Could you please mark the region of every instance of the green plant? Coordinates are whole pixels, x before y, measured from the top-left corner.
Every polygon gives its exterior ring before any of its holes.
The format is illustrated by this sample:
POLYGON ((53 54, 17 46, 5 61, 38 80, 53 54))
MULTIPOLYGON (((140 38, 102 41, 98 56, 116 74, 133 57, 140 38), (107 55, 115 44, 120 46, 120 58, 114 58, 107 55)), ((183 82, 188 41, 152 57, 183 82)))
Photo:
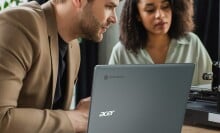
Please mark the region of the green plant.
POLYGON ((16 6, 22 2, 22 0, 4 0, 0 2, 0 11, 8 7, 15 6, 16 6))

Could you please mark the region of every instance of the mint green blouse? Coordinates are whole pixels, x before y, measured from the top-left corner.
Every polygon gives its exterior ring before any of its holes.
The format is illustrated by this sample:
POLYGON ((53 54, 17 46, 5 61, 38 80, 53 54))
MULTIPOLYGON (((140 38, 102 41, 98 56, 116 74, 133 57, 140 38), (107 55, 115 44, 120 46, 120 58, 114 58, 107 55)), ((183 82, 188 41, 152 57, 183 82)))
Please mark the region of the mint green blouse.
MULTIPOLYGON (((192 85, 196 85, 205 84, 211 83, 211 81, 206 81, 202 79, 202 77, 203 73, 212 72, 212 61, 207 51, 198 37, 198 36, 193 33, 189 32, 191 33, 188 33, 183 37, 179 39, 178 40, 174 39, 171 40, 165 63, 194 63, 195 65, 194 75, 193 78, 192 85)), ((137 55, 125 49, 124 45, 121 44, 121 42, 118 42, 113 48, 112 52, 110 57, 109 64, 155 64, 152 59, 148 52, 144 49, 139 49, 137 55)))

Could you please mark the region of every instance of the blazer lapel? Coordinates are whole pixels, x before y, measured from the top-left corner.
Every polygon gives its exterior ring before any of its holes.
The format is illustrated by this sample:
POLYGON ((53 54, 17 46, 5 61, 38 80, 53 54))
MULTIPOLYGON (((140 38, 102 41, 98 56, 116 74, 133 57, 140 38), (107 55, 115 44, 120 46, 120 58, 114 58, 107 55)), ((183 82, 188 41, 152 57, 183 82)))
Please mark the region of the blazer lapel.
POLYGON ((48 2, 44 4, 43 3, 42 7, 44 11, 45 15, 45 17, 47 25, 48 38, 50 47, 51 62, 52 70, 52 90, 49 90, 50 93, 48 95, 49 99, 48 100, 50 101, 47 101, 50 106, 50 108, 52 108, 55 92, 57 79, 58 71, 59 52, 58 49, 58 34, 56 22, 54 10, 52 6, 51 2, 48 2))
POLYGON ((73 95, 74 84, 78 75, 78 72, 80 64, 80 50, 78 42, 78 40, 72 40, 72 41, 68 43, 68 51, 67 55, 68 53, 67 60, 67 82, 65 98, 64 105, 64 109, 69 109, 72 99, 73 95))
MULTIPOLYGON (((54 98, 56 87, 58 71, 59 54, 58 47, 58 33, 56 23, 54 10, 51 2, 48 2, 44 4, 43 3, 42 7, 44 11, 45 15, 45 20, 46 18, 48 37, 49 41, 51 58, 52 72, 52 88, 49 92, 48 96, 49 98, 47 102, 51 109, 52 107, 54 98)), ((80 50, 78 42, 78 40, 72 40, 72 41, 68 43, 68 47, 67 66, 67 82, 65 98, 64 105, 64 109, 69 109, 71 102, 73 94, 74 84, 75 80, 76 80, 80 64, 80 50)))

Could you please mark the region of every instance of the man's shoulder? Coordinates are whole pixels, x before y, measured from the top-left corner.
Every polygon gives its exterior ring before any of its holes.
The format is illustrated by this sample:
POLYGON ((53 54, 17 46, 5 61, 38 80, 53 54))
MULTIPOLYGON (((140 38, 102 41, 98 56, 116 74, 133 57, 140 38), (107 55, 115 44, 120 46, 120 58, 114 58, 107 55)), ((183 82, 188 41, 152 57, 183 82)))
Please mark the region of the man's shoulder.
POLYGON ((0 29, 0 33, 4 33, 10 30, 10 32, 14 32, 14 34, 23 34, 26 36, 34 36, 36 37, 41 35, 39 34, 46 33, 46 24, 45 15, 43 10, 39 4, 35 1, 31 1, 33 2, 29 2, 16 7, 10 8, 7 9, 2 11, 0 14, 0 27, 3 27, 0 29))
POLYGON ((4 10, 1 12, 0 13, 0 21, 7 21, 8 23, 13 22, 21 23, 25 24, 26 22, 29 23, 35 23, 32 21, 40 21, 41 19, 44 15, 40 5, 35 1, 31 1, 23 4, 16 7, 12 7, 4 10))
POLYGON ((8 49, 15 50, 16 52, 21 51, 25 49, 30 50, 33 46, 37 52, 38 48, 44 44, 46 44, 41 42, 46 42, 48 41, 47 34, 46 22, 43 9, 41 7, 38 3, 33 1, 34 2, 29 2, 22 5, 4 10, 0 13, 0 35, 1 47, 4 47, 8 49))

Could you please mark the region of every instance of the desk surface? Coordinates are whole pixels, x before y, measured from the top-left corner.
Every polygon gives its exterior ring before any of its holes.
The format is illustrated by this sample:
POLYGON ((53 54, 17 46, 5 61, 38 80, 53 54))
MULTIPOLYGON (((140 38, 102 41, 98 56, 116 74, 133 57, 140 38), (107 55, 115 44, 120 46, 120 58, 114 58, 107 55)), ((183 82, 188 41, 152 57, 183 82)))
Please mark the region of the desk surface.
POLYGON ((185 125, 182 127, 182 133, 220 133, 220 128, 219 130, 215 129, 208 128, 198 127, 197 127, 185 125))

